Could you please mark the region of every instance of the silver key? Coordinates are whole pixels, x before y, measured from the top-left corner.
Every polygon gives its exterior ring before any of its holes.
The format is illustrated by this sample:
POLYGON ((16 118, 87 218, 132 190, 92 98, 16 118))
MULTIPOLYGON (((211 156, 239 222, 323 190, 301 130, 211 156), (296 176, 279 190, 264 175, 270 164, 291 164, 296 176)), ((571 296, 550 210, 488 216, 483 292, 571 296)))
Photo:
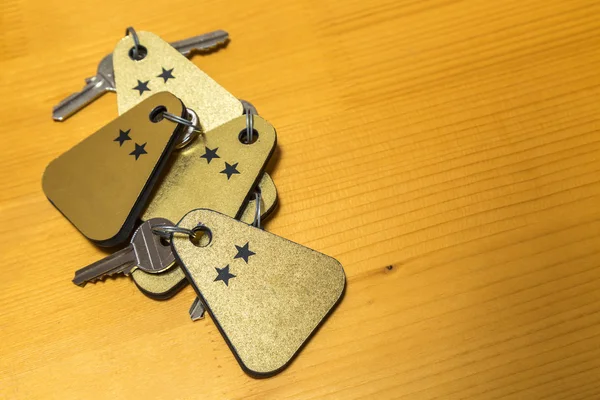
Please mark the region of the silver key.
MULTIPOLYGON (((89 104, 107 92, 116 92, 113 64, 112 53, 103 58, 99 63, 96 75, 90 78, 86 78, 86 84, 82 90, 69 96, 63 100, 53 108, 53 119, 57 121, 63 121, 89 104)), ((190 55, 194 51, 207 52, 215 49, 226 43, 229 39, 228 33, 222 30, 211 32, 171 43, 171 45, 181 53, 186 56, 190 55)))
POLYGON ((175 264, 175 259, 170 246, 163 243, 159 235, 153 232, 154 227, 162 225, 172 226, 173 224, 168 220, 161 218, 155 218, 142 223, 139 228, 135 231, 130 243, 127 247, 112 254, 88 266, 76 271, 73 281, 76 285, 83 286, 89 282, 94 282, 116 274, 120 274, 129 275, 134 269, 138 268, 150 273, 158 273, 163 272, 175 264))

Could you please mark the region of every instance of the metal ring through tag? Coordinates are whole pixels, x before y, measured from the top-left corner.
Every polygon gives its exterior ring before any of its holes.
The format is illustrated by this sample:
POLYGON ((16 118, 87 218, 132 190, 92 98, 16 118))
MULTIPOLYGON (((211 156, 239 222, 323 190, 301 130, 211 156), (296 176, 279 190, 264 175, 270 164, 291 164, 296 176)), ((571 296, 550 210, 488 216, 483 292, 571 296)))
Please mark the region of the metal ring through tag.
POLYGON ((176 145, 176 149, 181 149, 190 143, 202 130, 198 123, 199 120, 197 115, 192 109, 186 108, 186 116, 188 119, 183 118, 166 111, 162 112, 162 117, 172 122, 183 125, 186 127, 184 131, 181 134, 176 145))
POLYGON ((185 130, 181 133, 177 143, 176 144, 176 149, 180 149, 186 146, 197 137, 200 132, 198 129, 199 127, 198 123, 199 119, 196 113, 190 108, 186 108, 186 115, 189 125, 185 123, 185 130))

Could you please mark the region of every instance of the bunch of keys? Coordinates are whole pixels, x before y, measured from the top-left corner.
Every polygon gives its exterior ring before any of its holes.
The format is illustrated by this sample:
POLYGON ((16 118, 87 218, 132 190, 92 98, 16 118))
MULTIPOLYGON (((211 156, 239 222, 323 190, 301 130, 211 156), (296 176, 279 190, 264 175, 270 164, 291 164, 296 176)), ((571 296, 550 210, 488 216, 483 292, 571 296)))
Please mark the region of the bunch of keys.
POLYGON ((278 205, 276 187, 265 169, 276 147, 277 135, 274 127, 261 117, 251 103, 236 98, 186 58, 193 50, 207 51, 221 47, 229 39, 226 32, 218 31, 170 44, 153 34, 129 29, 112 53, 101 60, 96 77, 87 79, 83 91, 70 96, 54 108, 53 118, 59 122, 67 118, 107 91, 116 91, 119 116, 50 163, 43 176, 43 189, 49 200, 80 232, 98 246, 125 246, 119 251, 76 271, 73 282, 81 287, 114 275, 129 275, 142 292, 152 299, 169 299, 190 282, 197 295, 189 311, 193 320, 201 319, 205 311, 209 313, 243 369, 252 376, 270 376, 282 370, 341 299, 346 284, 342 266, 335 259, 263 231, 261 224, 278 205))

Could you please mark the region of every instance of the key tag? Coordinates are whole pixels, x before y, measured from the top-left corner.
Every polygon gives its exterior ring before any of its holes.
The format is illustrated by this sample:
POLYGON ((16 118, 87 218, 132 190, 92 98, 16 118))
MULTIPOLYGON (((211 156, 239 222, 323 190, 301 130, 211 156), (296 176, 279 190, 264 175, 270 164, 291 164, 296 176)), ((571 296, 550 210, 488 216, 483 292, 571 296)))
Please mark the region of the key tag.
POLYGON ((286 366, 341 299, 345 286, 345 275, 341 264, 333 258, 214 211, 205 209, 197 209, 188 213, 177 225, 177 233, 172 235, 171 243, 177 263, 182 266, 189 280, 245 372, 256 377, 264 377, 276 374, 286 366))
POLYGON ((160 185, 153 194, 142 216, 143 220, 160 217, 175 221, 180 220, 189 210, 199 208, 210 208, 237 218, 242 214, 246 203, 260 179, 276 145, 276 132, 273 126, 259 116, 254 116, 253 135, 252 141, 247 141, 246 116, 241 116, 217 128, 200 135, 188 146, 175 152, 160 185))
POLYGON ((118 43, 113 52, 113 62, 119 115, 133 107, 143 99, 155 93, 162 91, 169 91, 178 97, 191 109, 197 114, 202 131, 207 132, 243 114, 243 107, 239 100, 233 96, 172 46, 153 33, 147 32, 136 32, 132 28, 128 28, 129 35, 125 37, 118 43))
POLYGON ((167 163, 168 157, 175 147, 182 125, 160 118, 160 114, 166 110, 178 116, 184 116, 185 107, 178 98, 166 91, 150 97, 126 113, 120 116, 54 160, 47 166, 42 179, 43 190, 50 201, 82 234, 100 246, 113 246, 124 242, 132 232, 136 221, 145 207, 152 188, 167 163))
MULTIPOLYGON (((136 285, 144 294, 153 299, 158 300, 163 300, 171 298, 175 295, 187 284, 187 280, 181 268, 175 267, 159 274, 148 273, 140 269, 135 270, 130 274, 136 285)), ((262 220, 267 220, 277 207, 277 191, 274 183, 268 174, 263 173, 254 196, 246 205, 240 218, 240 220, 249 224, 262 220)), ((200 319, 203 315, 202 311, 194 311, 192 314, 192 320, 200 319)))

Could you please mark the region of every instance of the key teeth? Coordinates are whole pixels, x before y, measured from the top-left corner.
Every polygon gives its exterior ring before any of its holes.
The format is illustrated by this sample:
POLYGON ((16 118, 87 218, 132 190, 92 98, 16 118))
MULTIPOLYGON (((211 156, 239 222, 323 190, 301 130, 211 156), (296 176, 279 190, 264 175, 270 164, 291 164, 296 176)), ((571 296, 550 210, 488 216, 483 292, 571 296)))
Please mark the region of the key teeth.
POLYGON ((204 47, 200 49, 191 49, 187 55, 188 57, 193 55, 196 54, 204 54, 204 55, 212 53, 217 51, 227 46, 229 42, 229 38, 225 39, 227 40, 221 40, 217 41, 213 44, 207 47, 204 47))
POLYGON ((98 277, 95 277, 88 280, 82 281, 84 282, 78 283, 76 281, 76 276, 74 280, 73 278, 73 283, 81 287, 83 287, 88 283, 92 283, 94 284, 99 281, 105 281, 107 278, 112 277, 115 275, 123 275, 127 276, 131 275, 127 272, 119 271, 113 271, 104 274, 98 277))

